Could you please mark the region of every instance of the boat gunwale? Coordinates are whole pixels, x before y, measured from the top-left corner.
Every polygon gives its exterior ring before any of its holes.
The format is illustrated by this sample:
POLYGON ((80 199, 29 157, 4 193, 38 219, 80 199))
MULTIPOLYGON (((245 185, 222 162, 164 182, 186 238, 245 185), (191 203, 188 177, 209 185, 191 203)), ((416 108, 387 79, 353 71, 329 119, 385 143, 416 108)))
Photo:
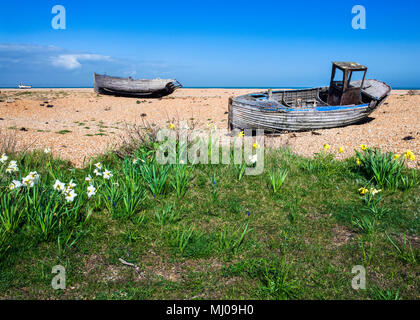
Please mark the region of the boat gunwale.
POLYGON ((251 95, 243 95, 232 99, 232 106, 236 107, 235 104, 239 104, 238 108, 247 106, 255 109, 261 112, 266 113, 270 113, 277 112, 281 113, 288 112, 286 113, 293 112, 301 113, 306 112, 323 112, 340 111, 358 109, 365 107, 369 107, 370 103, 362 103, 357 105, 353 104, 352 105, 336 106, 320 106, 296 108, 297 107, 289 107, 282 104, 275 100, 266 100, 267 105, 262 104, 261 101, 249 100, 244 99, 245 97, 251 95), (273 105, 269 105, 270 102, 273 105))
POLYGON ((179 82, 174 78, 167 78, 163 79, 159 78, 149 79, 137 79, 129 77, 121 77, 115 76, 103 75, 96 73, 94 73, 95 78, 96 77, 98 76, 103 78, 114 79, 130 81, 137 82, 137 81, 144 82, 160 81, 161 82, 179 82))

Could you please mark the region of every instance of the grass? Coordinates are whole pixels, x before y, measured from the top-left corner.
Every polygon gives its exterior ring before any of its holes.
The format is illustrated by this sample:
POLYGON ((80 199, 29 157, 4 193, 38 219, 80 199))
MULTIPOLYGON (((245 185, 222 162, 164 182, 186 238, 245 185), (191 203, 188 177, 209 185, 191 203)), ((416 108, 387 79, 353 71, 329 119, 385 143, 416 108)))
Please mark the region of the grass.
POLYGON ((56 132, 58 134, 62 134, 63 135, 69 133, 73 132, 72 131, 64 129, 56 132))
MULTIPOLYGON (((10 153, 9 158, 17 161, 20 171, 13 174, 13 179, 19 179, 36 170, 40 176, 39 182, 31 189, 7 190, 12 177, 5 173, 6 164, 0 164, 0 298, 39 299, 247 299, 418 299, 420 283, 418 272, 420 187, 416 182, 406 188, 385 187, 379 194, 359 194, 359 187, 379 188, 370 175, 356 164, 355 158, 337 162, 331 154, 322 154, 313 159, 300 157, 286 149, 266 150, 264 174, 256 176, 244 176, 239 180, 236 175, 237 169, 227 165, 160 165, 155 161, 149 145, 135 150, 135 156, 122 159, 112 152, 91 160, 87 168, 74 168, 69 163, 40 152, 10 153), (73 202, 66 203, 62 194, 51 188, 57 179, 66 183, 73 179, 77 196, 73 202), (356 265, 364 265, 367 273, 367 290, 352 290, 352 269, 356 265), (66 290, 53 290, 51 268, 59 263, 66 268, 66 290), (108 180, 93 173, 97 161, 114 175, 108 180), (92 175, 97 194, 89 198, 86 193, 87 183, 85 176, 92 175), (120 259, 135 264, 136 269, 123 264, 120 259)), ((410 177, 413 173, 404 166, 401 170, 402 177, 410 177)))

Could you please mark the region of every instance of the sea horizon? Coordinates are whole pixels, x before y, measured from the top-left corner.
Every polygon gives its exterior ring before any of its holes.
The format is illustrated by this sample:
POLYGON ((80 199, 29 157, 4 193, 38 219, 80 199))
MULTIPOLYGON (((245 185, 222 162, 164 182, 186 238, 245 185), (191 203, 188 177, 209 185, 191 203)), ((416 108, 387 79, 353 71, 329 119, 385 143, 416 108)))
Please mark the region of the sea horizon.
MULTIPOLYGON (((182 89, 269 89, 267 88, 276 89, 307 89, 312 88, 323 87, 324 86, 304 87, 297 87, 289 86, 275 87, 263 86, 265 87, 257 86, 258 87, 252 86, 239 86, 235 87, 225 86, 211 86, 207 87, 195 86, 183 86, 182 89)), ((71 86, 65 87, 42 87, 32 86, 31 89, 93 89, 94 87, 77 86, 75 87, 71 86)), ((420 90, 420 87, 392 87, 392 90, 420 90)), ((17 85, 16 87, 0 87, 0 89, 19 89, 17 85)), ((26 89, 20 89, 21 90, 28 90, 26 89)))

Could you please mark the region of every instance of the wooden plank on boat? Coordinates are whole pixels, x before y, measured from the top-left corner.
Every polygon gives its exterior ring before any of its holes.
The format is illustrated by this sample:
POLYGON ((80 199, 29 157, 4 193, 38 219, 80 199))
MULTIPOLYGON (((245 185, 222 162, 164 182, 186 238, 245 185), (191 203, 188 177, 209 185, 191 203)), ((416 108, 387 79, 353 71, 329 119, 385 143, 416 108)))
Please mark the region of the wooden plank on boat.
MULTIPOLYGON (((273 92, 270 100, 268 92, 264 92, 240 96, 229 100, 229 125, 230 129, 234 128, 247 129, 263 129, 269 131, 279 131, 283 130, 294 131, 300 131, 311 130, 344 126, 356 123, 365 119, 378 107, 383 103, 390 93, 391 88, 382 82, 375 80, 366 80, 362 89, 362 103, 358 105, 336 106, 330 106, 323 101, 320 97, 320 93, 325 98, 329 87, 298 90, 286 90, 273 92)), ((350 84, 358 85, 357 81, 350 84)))

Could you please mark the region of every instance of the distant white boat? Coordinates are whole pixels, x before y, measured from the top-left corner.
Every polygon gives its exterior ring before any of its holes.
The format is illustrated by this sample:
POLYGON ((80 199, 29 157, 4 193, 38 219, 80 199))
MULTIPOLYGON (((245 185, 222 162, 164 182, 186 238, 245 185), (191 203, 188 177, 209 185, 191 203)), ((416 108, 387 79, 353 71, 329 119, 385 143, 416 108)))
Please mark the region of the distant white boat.
POLYGON ((32 87, 33 86, 27 85, 22 84, 24 83, 20 83, 18 86, 19 89, 31 89, 32 87))

